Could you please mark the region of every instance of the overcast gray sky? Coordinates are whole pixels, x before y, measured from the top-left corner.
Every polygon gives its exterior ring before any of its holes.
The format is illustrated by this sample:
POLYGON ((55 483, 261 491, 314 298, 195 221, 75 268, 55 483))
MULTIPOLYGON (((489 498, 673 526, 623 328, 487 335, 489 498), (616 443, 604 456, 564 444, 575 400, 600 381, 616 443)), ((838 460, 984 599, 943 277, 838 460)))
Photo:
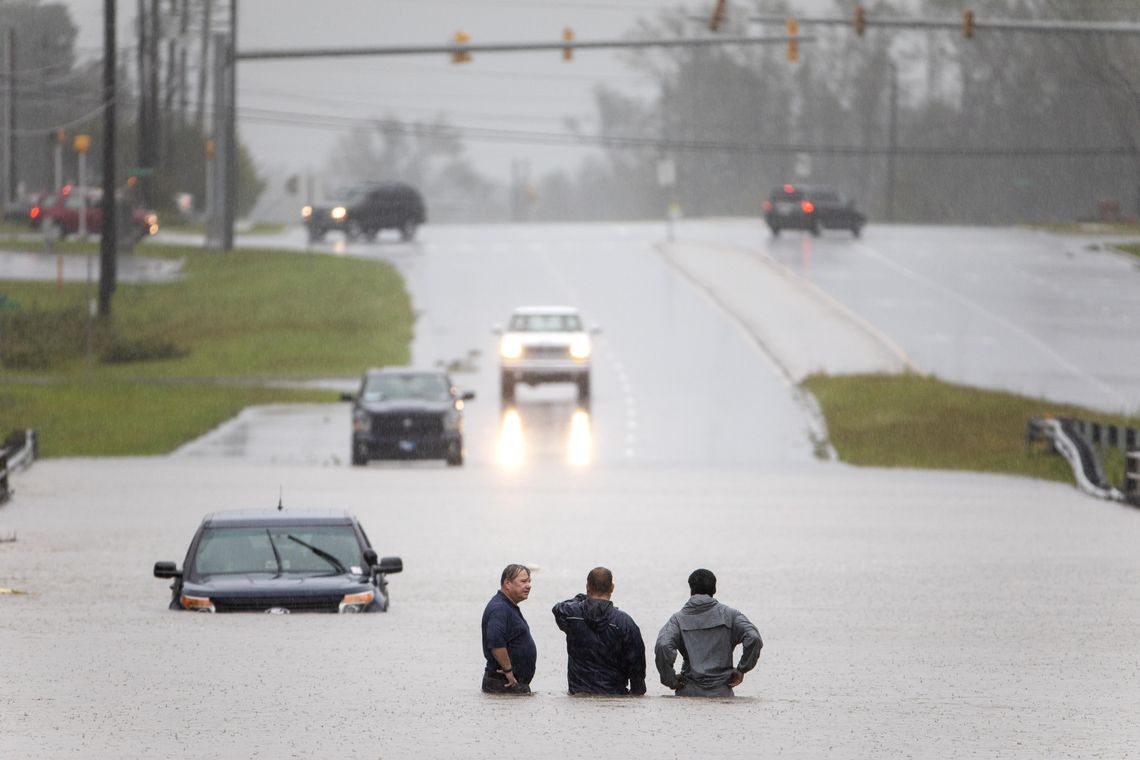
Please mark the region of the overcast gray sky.
MULTIPOLYGON (((591 93, 602 80, 629 91, 646 91, 647 84, 608 51, 578 51, 569 63, 553 52, 478 54, 473 62, 455 66, 445 55, 240 63, 238 72, 239 108, 259 110, 244 117, 238 128, 262 168, 292 172, 321 169, 345 127, 302 123, 334 118, 367 119, 391 115, 404 121, 429 120, 442 113, 452 125, 543 132, 562 132, 569 117, 588 129, 596 123, 591 93)), ((472 42, 558 41, 564 27, 572 27, 578 40, 617 39, 632 30, 638 18, 655 18, 664 11, 707 13, 714 0, 452 0, 239 0, 239 49, 371 46, 448 43, 458 29, 470 33, 472 42)), ((529 160, 533 174, 574 166, 584 156, 583 148, 470 142, 467 151, 479 170, 502 181, 509 177, 512 160, 529 160)), ((93 55, 102 44, 102 3, 98 0, 65 0, 80 31, 79 48, 93 55)), ((131 26, 138 6, 134 0, 119 0, 120 45, 129 45, 137 38, 131 26)), ((799 3, 806 10, 819 7, 824 0, 799 3)))

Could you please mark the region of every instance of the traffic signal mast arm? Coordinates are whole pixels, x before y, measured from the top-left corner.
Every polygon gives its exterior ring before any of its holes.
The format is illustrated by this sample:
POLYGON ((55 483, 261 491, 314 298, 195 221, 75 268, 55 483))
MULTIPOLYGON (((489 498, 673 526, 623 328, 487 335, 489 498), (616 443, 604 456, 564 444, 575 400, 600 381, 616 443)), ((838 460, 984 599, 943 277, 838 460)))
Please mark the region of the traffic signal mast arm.
MULTIPOLYGON (((1034 33, 1082 33, 1140 35, 1140 23, 1126 22, 1102 22, 1005 19, 978 20, 977 14, 970 11, 973 15, 972 27, 977 31, 1008 31, 1034 33)), ((938 29, 963 31, 966 9, 961 18, 954 20, 875 16, 865 11, 862 17, 866 27, 885 27, 919 29, 938 29)), ((858 13, 853 17, 848 16, 797 17, 801 26, 853 26, 858 33, 858 13)), ((747 17, 750 22, 762 24, 784 24, 788 16, 773 14, 760 14, 747 17)), ((704 17, 692 16, 693 20, 705 21, 704 17)))
MULTIPOLYGON (((455 44, 343 48, 287 49, 271 49, 239 51, 235 54, 235 60, 261 60, 371 56, 444 54, 448 55, 499 52, 555 51, 597 49, 667 48, 765 44, 786 44, 794 39, 787 35, 762 35, 758 36, 716 36, 689 38, 634 40, 627 39, 592 41, 560 40, 554 42, 455 44)), ((810 35, 799 35, 794 38, 797 42, 812 42, 816 39, 810 35)), ((787 18, 781 18, 783 24, 787 18)))

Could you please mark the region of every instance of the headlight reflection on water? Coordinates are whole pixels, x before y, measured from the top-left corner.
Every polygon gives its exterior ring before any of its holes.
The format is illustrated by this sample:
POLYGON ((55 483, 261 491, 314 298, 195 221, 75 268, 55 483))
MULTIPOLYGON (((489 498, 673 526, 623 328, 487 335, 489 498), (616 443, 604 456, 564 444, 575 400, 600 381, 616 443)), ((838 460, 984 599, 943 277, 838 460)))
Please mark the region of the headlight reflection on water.
POLYGON ((512 407, 505 410, 502 415, 496 450, 496 464, 503 468, 512 469, 520 467, 524 461, 525 443, 523 434, 521 418, 517 409, 512 407))
POLYGON ((529 460, 560 460, 574 467, 584 467, 591 464, 595 453, 590 414, 585 408, 574 408, 567 418, 565 410, 551 415, 549 408, 522 409, 512 406, 502 412, 496 444, 495 463, 502 469, 519 469, 529 460))
POLYGON ((568 456, 568 462, 571 466, 580 467, 589 465, 592 455, 592 437, 589 413, 583 409, 576 409, 571 418, 567 452, 568 456))

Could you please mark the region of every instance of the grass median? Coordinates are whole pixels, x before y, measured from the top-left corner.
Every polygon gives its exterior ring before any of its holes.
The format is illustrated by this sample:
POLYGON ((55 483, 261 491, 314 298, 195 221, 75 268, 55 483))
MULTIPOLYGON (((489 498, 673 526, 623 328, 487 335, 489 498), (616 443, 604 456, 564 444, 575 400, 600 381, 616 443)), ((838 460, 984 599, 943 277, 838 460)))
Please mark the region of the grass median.
MULTIPOLYGON (((1123 426, 1140 427, 1140 420, 1003 392, 952 384, 930 377, 906 374, 884 375, 810 376, 803 384, 816 397, 826 420, 830 440, 841 461, 860 466, 917 468, 1002 473, 1073 483, 1072 471, 1060 456, 1039 450, 1027 451, 1025 436, 1027 418, 1034 416, 1068 416, 1123 426)), ((1106 464, 1106 475, 1119 486, 1123 475, 1123 457, 1116 451, 1106 464)))
POLYGON ((282 388, 281 382, 336 376, 357 376, 365 367, 407 363, 414 315, 399 273, 383 262, 269 250, 238 250, 223 254, 188 247, 147 244, 137 255, 182 260, 182 277, 171 283, 120 284, 113 299, 113 317, 88 333, 85 312, 88 289, 80 283, 0 282, 8 308, 0 316, 0 358, 8 357, 0 367, 0 433, 27 426, 40 432, 43 456, 147 455, 164 453, 207 431, 249 404, 335 400, 333 392, 282 388))

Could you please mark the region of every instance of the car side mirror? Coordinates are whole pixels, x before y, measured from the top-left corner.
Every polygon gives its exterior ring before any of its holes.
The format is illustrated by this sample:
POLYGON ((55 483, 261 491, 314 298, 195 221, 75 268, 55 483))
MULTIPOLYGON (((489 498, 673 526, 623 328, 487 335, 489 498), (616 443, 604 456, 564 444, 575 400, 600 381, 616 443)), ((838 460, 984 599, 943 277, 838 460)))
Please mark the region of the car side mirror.
POLYGON ((356 400, 356 396, 354 393, 342 392, 339 397, 340 401, 349 402, 353 402, 356 400))
POLYGON ((155 563, 153 573, 156 578, 180 578, 183 574, 178 570, 175 562, 168 562, 160 561, 155 563))
POLYGON ((378 556, 375 550, 371 548, 368 548, 363 551, 363 558, 367 566, 371 567, 377 564, 378 556))
POLYGON ((474 400, 476 396, 475 391, 466 391, 460 396, 461 400, 467 401, 474 400))
POLYGON ((601 334, 602 330, 601 325, 592 325, 589 330, 591 335, 597 335, 601 334))
POLYGON ((402 559, 399 557, 383 557, 374 567, 376 572, 384 574, 400 573, 403 569, 402 559))
POLYGON ((503 328, 500 324, 495 324, 492 328, 492 332, 497 335, 503 335, 503 328))

